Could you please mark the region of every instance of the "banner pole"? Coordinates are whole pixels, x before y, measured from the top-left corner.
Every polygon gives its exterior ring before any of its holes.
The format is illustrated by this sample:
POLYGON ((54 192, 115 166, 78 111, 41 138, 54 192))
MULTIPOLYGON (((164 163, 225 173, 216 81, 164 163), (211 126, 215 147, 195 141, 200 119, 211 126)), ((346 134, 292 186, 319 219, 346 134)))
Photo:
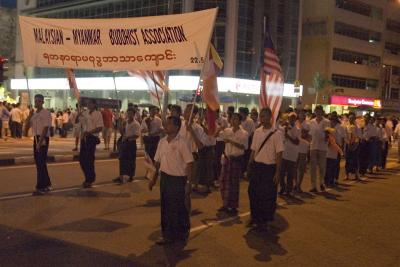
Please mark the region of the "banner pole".
POLYGON ((157 99, 159 106, 161 114, 162 113, 162 109, 160 99, 158 92, 157 84, 156 83, 155 78, 154 71, 150 71, 152 72, 152 80, 154 84, 156 92, 157 99))
MULTIPOLYGON (((31 107, 32 103, 31 100, 31 96, 29 84, 29 80, 28 80, 26 67, 24 64, 23 71, 26 82, 28 94, 28 103, 29 115, 31 115, 31 107)), ((25 137, 28 137, 29 127, 29 123, 30 123, 29 121, 27 125, 25 122, 25 131, 24 133, 25 137)), ((34 134, 34 138, 37 144, 37 142, 36 137, 34 134)))
POLYGON ((121 104, 119 100, 118 93, 117 89, 115 76, 115 72, 113 70, 112 75, 113 73, 113 79, 114 87, 115 97, 118 102, 118 111, 117 109, 118 118, 116 121, 116 130, 114 130, 114 137, 113 152, 116 152, 117 150, 117 136, 119 128, 120 128, 121 114, 120 109, 121 111, 121 104))

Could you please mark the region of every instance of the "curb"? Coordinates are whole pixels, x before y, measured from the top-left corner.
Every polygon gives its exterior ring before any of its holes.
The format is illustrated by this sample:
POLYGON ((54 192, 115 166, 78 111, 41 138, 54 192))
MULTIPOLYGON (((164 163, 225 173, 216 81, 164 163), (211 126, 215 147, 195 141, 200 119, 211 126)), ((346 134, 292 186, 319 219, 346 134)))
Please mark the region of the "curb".
MULTIPOLYGON (((23 156, 19 157, 4 159, 0 159, 0 167, 19 165, 30 165, 35 163, 34 157, 32 156, 23 156)), ((74 155, 68 154, 70 155, 56 155, 48 156, 47 159, 47 163, 70 162, 79 161, 79 155, 74 155)), ((113 159, 118 158, 118 152, 112 152, 108 153, 101 153, 97 155, 96 154, 96 159, 113 159)), ((137 151, 137 157, 145 156, 144 155, 144 151, 137 151)))

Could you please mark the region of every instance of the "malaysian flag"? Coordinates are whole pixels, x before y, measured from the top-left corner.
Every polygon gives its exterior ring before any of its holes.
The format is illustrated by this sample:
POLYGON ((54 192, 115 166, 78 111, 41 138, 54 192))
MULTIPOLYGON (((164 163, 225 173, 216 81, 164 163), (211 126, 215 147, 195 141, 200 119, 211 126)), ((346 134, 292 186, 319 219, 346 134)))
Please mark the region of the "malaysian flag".
POLYGON ((262 60, 262 66, 260 70, 260 78, 261 82, 259 102, 260 108, 269 107, 272 112, 273 124, 276 122, 282 102, 284 85, 283 82, 282 68, 281 68, 277 54, 273 44, 271 36, 268 30, 266 30, 265 35, 264 48, 262 60))

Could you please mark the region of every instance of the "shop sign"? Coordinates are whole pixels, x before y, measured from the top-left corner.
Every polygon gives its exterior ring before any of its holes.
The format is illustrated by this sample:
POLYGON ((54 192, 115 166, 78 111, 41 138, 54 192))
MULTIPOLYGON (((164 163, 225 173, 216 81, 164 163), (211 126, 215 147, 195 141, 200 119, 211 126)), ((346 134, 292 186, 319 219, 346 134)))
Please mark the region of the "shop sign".
POLYGON ((353 97, 343 96, 332 96, 331 99, 331 104, 334 105, 338 105, 353 106, 357 107, 358 106, 368 106, 376 108, 381 108, 381 100, 377 99, 369 98, 353 97))

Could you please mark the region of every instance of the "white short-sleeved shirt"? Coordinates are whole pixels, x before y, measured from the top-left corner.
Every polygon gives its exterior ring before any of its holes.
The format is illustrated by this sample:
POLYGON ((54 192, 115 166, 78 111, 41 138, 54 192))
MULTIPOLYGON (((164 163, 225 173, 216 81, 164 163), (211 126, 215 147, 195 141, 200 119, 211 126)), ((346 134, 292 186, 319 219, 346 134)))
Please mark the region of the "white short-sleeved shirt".
POLYGON ((237 147, 229 143, 225 143, 225 155, 229 157, 231 156, 236 157, 244 155, 245 151, 248 147, 248 135, 246 131, 241 128, 235 132, 234 133, 233 128, 227 128, 223 131, 222 136, 225 140, 226 139, 234 141, 236 143, 240 144, 244 146, 244 150, 237 147))
POLYGON ((186 170, 187 164, 193 162, 193 157, 191 149, 188 145, 187 140, 178 134, 174 139, 168 142, 167 137, 162 138, 159 143, 157 149, 154 159, 155 161, 160 163, 160 171, 172 176, 187 176, 186 170))
POLYGON ((283 136, 280 131, 276 131, 269 139, 264 145, 262 149, 258 153, 258 151, 267 136, 271 132, 276 130, 274 128, 268 129, 264 129, 264 127, 260 127, 254 132, 253 141, 251 145, 251 150, 255 151, 257 154, 255 158, 256 162, 267 164, 276 164, 276 155, 279 153, 284 151, 283 136))
POLYGON ((63 124, 67 124, 69 121, 69 114, 66 112, 64 112, 62 118, 62 120, 63 124))
POLYGON ((128 138, 135 136, 140 136, 140 124, 134 119, 130 124, 127 120, 125 127, 125 137, 128 138))
POLYGON ((12 121, 20 123, 22 122, 22 111, 18 108, 13 108, 10 113, 11 119, 12 121))
MULTIPOLYGON (((41 135, 45 127, 51 127, 52 123, 51 113, 46 109, 43 109, 39 112, 35 112, 31 118, 32 134, 36 136, 37 135, 41 135)), ((50 136, 49 135, 49 129, 46 134, 46 137, 50 136)))
MULTIPOLYGON (((338 155, 338 152, 333 149, 332 147, 328 146, 326 157, 332 159, 337 159, 338 155)), ((335 132, 334 130, 333 134, 335 138, 336 144, 340 145, 339 142, 339 141, 341 138, 341 133, 338 132, 335 126, 335 132)))
POLYGON ((310 134, 312 138, 310 146, 311 151, 312 150, 316 150, 327 151, 327 143, 325 133, 325 129, 330 126, 330 121, 324 118, 318 123, 316 119, 312 119, 309 124, 310 128, 310 134))
MULTIPOLYGON (((194 141, 192 136, 190 132, 187 131, 186 126, 186 121, 182 121, 181 129, 180 130, 179 135, 186 140, 189 145, 191 148, 192 152, 197 152, 198 150, 198 148, 194 141)), ((206 141, 205 142, 206 136, 206 135, 203 129, 198 123, 194 122, 193 122, 192 126, 194 133, 203 145, 205 145, 206 141)))
POLYGON ((346 128, 341 124, 337 124, 335 127, 336 134, 335 135, 336 141, 339 146, 343 147, 345 138, 346 138, 346 128))
POLYGON ((378 134, 378 129, 375 125, 369 124, 368 123, 364 129, 364 133, 363 137, 367 140, 369 140, 369 139, 374 137, 378 137, 379 133, 378 134))
POLYGON ((255 129, 255 124, 253 120, 251 118, 247 117, 241 124, 244 130, 247 131, 248 135, 250 136, 254 133, 255 129))
POLYGON ((150 128, 149 130, 146 122, 147 118, 145 119, 143 119, 141 126, 141 130, 145 130, 145 134, 144 135, 148 134, 152 135, 158 132, 163 129, 162 122, 162 121, 159 117, 155 116, 151 121, 150 124, 150 128))
MULTIPOLYGON (((87 110, 83 112, 81 116, 82 122, 82 128, 84 132, 92 131, 93 130, 100 127, 104 127, 103 120, 103 118, 101 112, 96 110, 91 113, 90 114, 89 110, 87 110)), ((98 133, 93 134, 93 135, 98 136, 98 133)))
MULTIPOLYGON (((284 138, 284 151, 282 157, 283 159, 288 160, 294 162, 296 162, 298 158, 299 149, 299 145, 296 145, 291 142, 288 138, 284 138)), ((288 135, 293 139, 300 139, 301 134, 300 129, 296 127, 292 127, 292 128, 288 130, 288 135)))

